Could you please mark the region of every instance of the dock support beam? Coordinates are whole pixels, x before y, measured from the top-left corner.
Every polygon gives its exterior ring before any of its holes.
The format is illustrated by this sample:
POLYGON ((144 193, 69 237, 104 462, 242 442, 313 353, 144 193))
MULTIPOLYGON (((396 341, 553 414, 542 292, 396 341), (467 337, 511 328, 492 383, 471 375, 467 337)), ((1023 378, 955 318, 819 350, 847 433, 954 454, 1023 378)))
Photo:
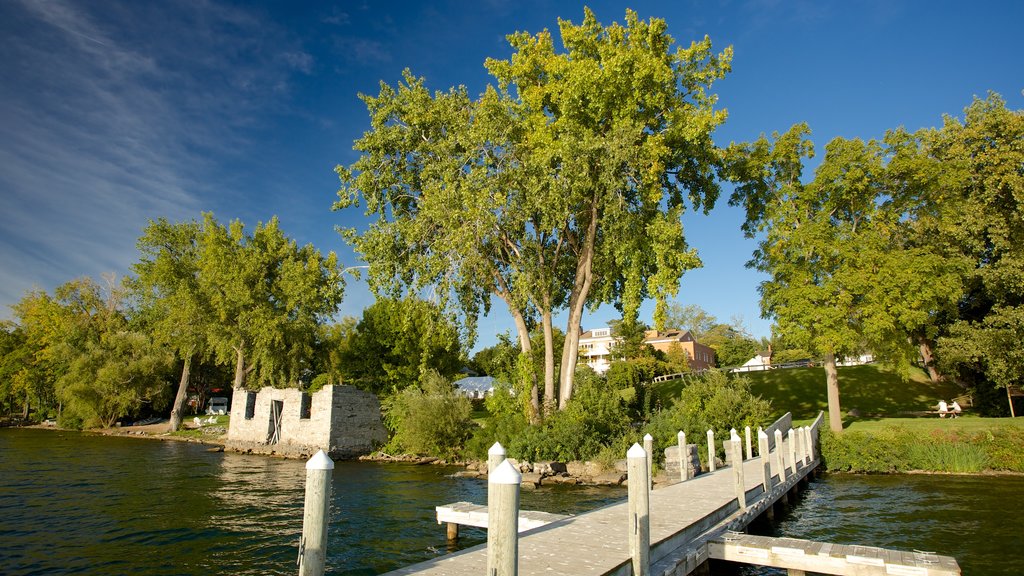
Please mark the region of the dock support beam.
POLYGON ((504 460, 488 477, 488 523, 487 546, 487 574, 491 576, 518 576, 518 539, 519 495, 521 475, 508 460, 504 460))
POLYGON ((650 525, 648 480, 645 476, 647 471, 647 452, 638 444, 634 444, 627 453, 628 493, 628 504, 629 524, 628 528, 629 548, 634 576, 650 576, 650 525))
POLYGON ((306 464, 306 480, 302 536, 300 541, 298 563, 300 576, 323 576, 325 568, 327 531, 329 514, 331 479, 334 467, 334 463, 323 450, 319 450, 306 464))
POLYGON ((788 433, 789 444, 788 449, 789 463, 794 476, 797 474, 796 444, 796 435, 795 430, 791 428, 788 433))

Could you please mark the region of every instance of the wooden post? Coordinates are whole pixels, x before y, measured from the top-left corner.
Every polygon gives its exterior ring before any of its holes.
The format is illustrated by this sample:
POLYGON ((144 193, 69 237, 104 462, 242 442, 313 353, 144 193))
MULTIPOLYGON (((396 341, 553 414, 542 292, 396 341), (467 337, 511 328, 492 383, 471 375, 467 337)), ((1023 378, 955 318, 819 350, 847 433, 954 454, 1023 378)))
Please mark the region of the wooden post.
POLYGON ((653 437, 648 433, 643 437, 644 449, 647 455, 647 467, 648 487, 649 491, 653 489, 653 437))
POLYGON ((732 465, 734 472, 735 487, 737 500, 740 509, 743 510, 747 507, 745 492, 746 493, 743 472, 743 468, 744 464, 742 452, 742 446, 738 436, 730 442, 732 465))
POLYGON ((714 441, 714 432, 710 428, 707 432, 708 458, 708 466, 709 472, 713 472, 716 470, 715 459, 715 453, 716 453, 714 441))
POLYGON ((677 435, 678 443, 678 449, 680 465, 680 481, 682 482, 688 480, 688 452, 686 442, 686 437, 685 432, 679 431, 677 435))
POLYGON ((794 429, 790 428, 788 435, 789 444, 788 449, 789 461, 793 474, 797 475, 796 448, 796 435, 794 429))
POLYGON ((804 436, 805 454, 806 463, 809 464, 814 460, 814 450, 810 427, 806 426, 801 429, 804 436))
POLYGON ((751 429, 750 426, 746 426, 745 429, 746 458, 748 460, 753 458, 751 429))
POLYGON ((768 435, 759 429, 758 434, 758 452, 763 468, 763 476, 762 481, 765 494, 767 494, 771 491, 772 483, 772 477, 770 465, 769 452, 768 435))
POLYGON ((505 459, 506 452, 502 445, 496 441, 488 451, 488 474, 492 473, 505 459))
POLYGON ((781 430, 776 429, 774 432, 775 450, 773 453, 773 469, 781 484, 786 480, 786 476, 783 459, 783 442, 781 430))
POLYGON ((628 502, 629 524, 628 528, 629 546, 634 576, 650 576, 650 521, 648 480, 645 476, 647 472, 647 453, 640 445, 635 443, 627 452, 628 492, 628 502))
POLYGON ((330 500, 330 492, 334 463, 323 450, 319 450, 306 464, 306 481, 303 520, 303 529, 299 547, 299 576, 320 576, 324 575, 330 500))
POLYGON ((492 576, 516 576, 518 572, 518 535, 519 495, 521 475, 508 460, 504 460, 488 477, 488 522, 487 545, 487 575, 492 576))

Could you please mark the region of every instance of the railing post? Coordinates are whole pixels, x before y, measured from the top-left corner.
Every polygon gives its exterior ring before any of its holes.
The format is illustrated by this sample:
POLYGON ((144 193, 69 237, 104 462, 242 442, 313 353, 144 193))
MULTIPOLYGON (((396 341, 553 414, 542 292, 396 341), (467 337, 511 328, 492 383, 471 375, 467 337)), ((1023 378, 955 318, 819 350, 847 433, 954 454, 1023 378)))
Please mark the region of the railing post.
POLYGON ((773 456, 773 470, 778 477, 781 484, 786 481, 786 474, 783 459, 783 442, 781 430, 774 430, 775 450, 772 452, 773 456))
POLYGON ((772 485, 771 477, 772 477, 770 465, 768 435, 759 428, 758 435, 758 452, 763 468, 762 481, 765 494, 770 492, 772 485))
POLYGON ((647 455, 647 467, 648 489, 653 490, 653 437, 648 433, 643 437, 644 449, 647 455))
POLYGON ((744 462, 742 452, 742 446, 739 437, 735 436, 730 442, 732 464, 734 471, 735 486, 737 501, 740 509, 743 510, 747 507, 746 501, 744 477, 743 472, 744 462))
POLYGON ((488 474, 492 473, 505 459, 506 455, 506 451, 499 442, 495 442, 488 451, 488 474))
POLYGON ((748 460, 753 458, 752 446, 752 442, 751 427, 746 425, 745 430, 745 439, 746 455, 746 459, 748 460))
POLYGON ((714 433, 712 429, 707 430, 708 459, 708 464, 709 472, 713 472, 716 470, 715 459, 716 449, 715 451, 714 437, 714 433))
POLYGON ((518 533, 519 495, 521 475, 508 460, 504 460, 488 477, 488 522, 487 545, 487 576, 516 576, 518 572, 518 533))
POLYGON ((688 452, 686 442, 686 437, 685 432, 679 431, 677 435, 678 443, 678 448, 680 467, 680 481, 683 482, 688 479, 688 452))
POLYGON ((650 572, 650 521, 648 479, 644 477, 647 471, 647 453, 640 445, 635 443, 627 453, 629 527, 628 525, 629 546, 634 576, 648 576, 650 572))
POLYGON ((306 481, 303 520, 303 530, 300 542, 298 563, 300 576, 323 576, 325 568, 327 532, 329 513, 331 480, 334 463, 322 449, 306 462, 306 481))
POLYGON ((801 429, 801 431, 804 437, 805 455, 805 462, 809 465, 814 459, 814 454, 813 443, 811 437, 811 431, 810 427, 806 426, 801 429))
POLYGON ((788 448, 789 460, 793 474, 797 475, 796 446, 796 434, 793 428, 789 428, 788 435, 789 444, 788 448))

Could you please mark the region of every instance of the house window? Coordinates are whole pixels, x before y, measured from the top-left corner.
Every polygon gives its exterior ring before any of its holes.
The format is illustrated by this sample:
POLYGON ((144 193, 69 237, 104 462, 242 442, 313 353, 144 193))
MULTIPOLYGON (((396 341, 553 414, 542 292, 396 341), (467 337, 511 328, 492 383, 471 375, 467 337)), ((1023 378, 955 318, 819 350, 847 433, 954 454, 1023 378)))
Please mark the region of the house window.
POLYGON ((598 329, 593 331, 593 337, 607 337, 609 334, 609 329, 598 329))
POLYGON ((299 419, 311 419, 311 403, 312 401, 311 394, 303 392, 301 396, 299 419))
POLYGON ((256 397, 257 394, 254 392, 247 392, 246 395, 245 416, 244 416, 247 421, 253 418, 255 413, 256 397))

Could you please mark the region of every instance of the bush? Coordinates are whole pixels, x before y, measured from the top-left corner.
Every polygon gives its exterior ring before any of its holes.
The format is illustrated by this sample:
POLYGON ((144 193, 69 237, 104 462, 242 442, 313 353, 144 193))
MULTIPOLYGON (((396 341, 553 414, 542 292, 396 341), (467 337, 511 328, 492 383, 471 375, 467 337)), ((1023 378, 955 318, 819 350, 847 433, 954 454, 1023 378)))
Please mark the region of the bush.
POLYGON ((445 458, 454 458, 460 454, 466 441, 470 436, 474 425, 471 418, 472 407, 469 399, 456 393, 452 384, 431 369, 422 377, 420 386, 411 386, 398 393, 385 404, 385 422, 394 433, 388 449, 445 458))
MULTIPOLYGON (((683 389, 680 396, 671 407, 654 414, 647 428, 657 446, 668 446, 676 443, 678 430, 685 432, 689 443, 699 443, 709 429, 713 430, 718 441, 727 437, 731 428, 741 429, 746 426, 755 427, 768 424, 771 411, 771 403, 751 393, 749 381, 744 377, 728 378, 725 373, 715 370, 707 372, 683 389)), ((663 458, 661 451, 657 451, 656 460, 663 458)))

